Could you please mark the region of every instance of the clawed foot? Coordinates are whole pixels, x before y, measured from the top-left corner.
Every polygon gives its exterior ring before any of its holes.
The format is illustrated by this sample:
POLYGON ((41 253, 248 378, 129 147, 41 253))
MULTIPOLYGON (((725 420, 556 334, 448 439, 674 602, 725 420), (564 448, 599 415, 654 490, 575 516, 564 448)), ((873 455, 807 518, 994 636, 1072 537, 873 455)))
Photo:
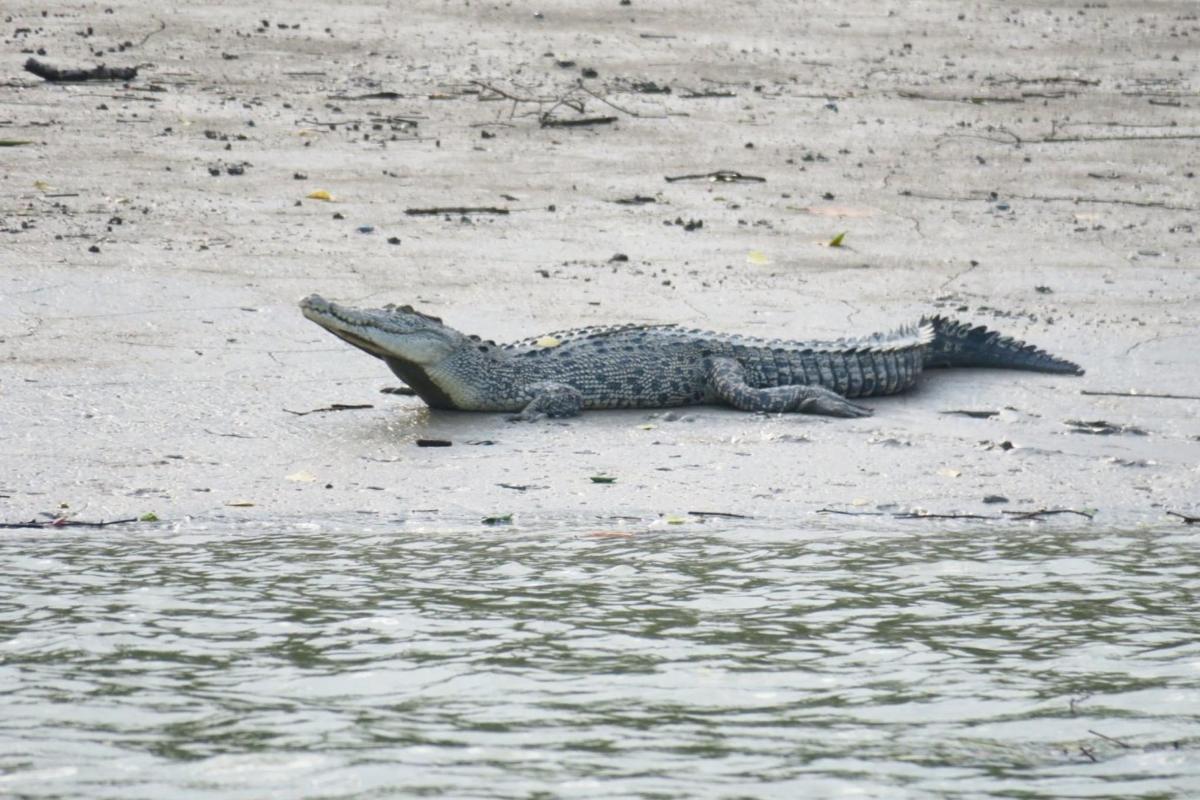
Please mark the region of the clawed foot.
POLYGON ((867 407, 853 403, 839 396, 831 394, 811 397, 803 401, 798 408, 799 412, 847 418, 857 418, 871 416, 874 411, 867 407))

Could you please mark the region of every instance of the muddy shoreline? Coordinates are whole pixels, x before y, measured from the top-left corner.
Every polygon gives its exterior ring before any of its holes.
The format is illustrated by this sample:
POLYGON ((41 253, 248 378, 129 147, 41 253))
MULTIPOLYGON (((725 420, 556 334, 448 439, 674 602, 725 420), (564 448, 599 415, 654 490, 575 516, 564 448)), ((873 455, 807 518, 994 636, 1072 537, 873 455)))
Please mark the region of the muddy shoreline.
POLYGON ((882 8, 867 2, 824 4, 800 18, 787 3, 567 3, 460 7, 269 3, 255 10, 198 4, 167 12, 144 0, 52 10, 18 0, 4 10, 0 169, 0 438, 4 521, 62 514, 81 519, 287 519, 367 513, 409 519, 473 520, 496 516, 574 524, 698 524, 689 510, 736 514, 781 524, 867 523, 851 514, 1011 516, 1046 508, 1089 512, 1068 524, 1174 525, 1200 513, 1200 387, 1195 354, 1200 335, 1200 156, 1195 12, 1186 1, 1071 8, 1031 1, 999 8, 882 8), (570 421, 518 426, 496 416, 429 411, 417 399, 380 393, 397 383, 382 365, 341 345, 302 318, 295 303, 310 291, 353 304, 411 303, 466 331, 501 341, 590 323, 661 322, 787 338, 857 336, 939 312, 995 327, 1086 366, 1084 378, 960 369, 929 374, 914 393, 871 401, 876 416, 859 420, 756 416, 708 406, 665 412, 594 412, 570 421), (138 67, 132 81, 49 82, 22 69, 29 57, 59 68, 138 67), (450 440, 451 447, 418 447, 419 439, 450 440), (301 415, 337 403, 361 408, 301 415))

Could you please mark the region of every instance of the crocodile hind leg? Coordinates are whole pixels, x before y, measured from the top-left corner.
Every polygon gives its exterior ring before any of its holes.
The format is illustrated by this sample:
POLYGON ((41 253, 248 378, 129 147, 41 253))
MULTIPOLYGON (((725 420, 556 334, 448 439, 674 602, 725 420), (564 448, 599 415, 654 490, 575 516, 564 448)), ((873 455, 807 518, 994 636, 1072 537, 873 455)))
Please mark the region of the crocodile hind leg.
POLYGON ((520 413, 509 418, 513 421, 535 421, 543 417, 559 418, 577 416, 582 410, 583 402, 581 393, 572 386, 562 383, 548 381, 530 384, 526 393, 529 398, 529 402, 520 413))
POLYGON ((872 412, 869 408, 850 402, 840 395, 822 386, 807 384, 795 384, 766 388, 755 388, 746 383, 744 367, 735 359, 723 357, 709 359, 707 377, 709 385, 718 398, 732 406, 744 411, 767 412, 797 412, 842 417, 857 417, 870 416, 872 412))

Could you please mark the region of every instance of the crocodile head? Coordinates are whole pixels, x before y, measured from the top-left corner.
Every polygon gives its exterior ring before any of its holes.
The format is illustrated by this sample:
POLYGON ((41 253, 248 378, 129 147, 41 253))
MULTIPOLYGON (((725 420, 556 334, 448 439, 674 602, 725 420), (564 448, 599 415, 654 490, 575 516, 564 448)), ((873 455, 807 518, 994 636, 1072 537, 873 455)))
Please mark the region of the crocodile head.
POLYGON ((305 317, 352 345, 380 359, 403 362, 423 367, 439 363, 462 346, 467 339, 463 334, 442 324, 440 319, 420 312, 407 305, 398 307, 390 304, 377 309, 360 309, 339 305, 314 294, 301 300, 300 307, 305 317))

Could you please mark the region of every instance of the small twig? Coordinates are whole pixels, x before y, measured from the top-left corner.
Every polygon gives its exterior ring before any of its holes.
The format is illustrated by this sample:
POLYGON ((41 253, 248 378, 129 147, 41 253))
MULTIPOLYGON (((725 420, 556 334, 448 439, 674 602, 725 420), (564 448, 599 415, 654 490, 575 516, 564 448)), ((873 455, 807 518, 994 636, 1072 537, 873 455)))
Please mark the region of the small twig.
POLYGON ((404 214, 411 216, 433 216, 447 214, 458 214, 462 215, 473 214, 491 214, 506 215, 510 213, 509 209, 497 207, 431 207, 429 208, 411 208, 405 209, 404 214))
POLYGON ((688 93, 677 95, 681 99, 713 99, 734 98, 738 96, 735 92, 725 91, 700 91, 688 90, 688 93))
POLYGON ((1153 393, 1134 391, 1123 392, 1117 391, 1081 390, 1081 395, 1096 396, 1110 396, 1136 398, 1182 399, 1183 400, 1200 400, 1200 396, 1192 395, 1181 395, 1162 393, 1153 393))
MULTIPOLYGON (((553 102, 553 98, 520 97, 504 91, 490 84, 472 79, 471 83, 495 94, 502 98, 510 100, 516 103, 538 103, 553 102)), ((481 101, 485 99, 482 94, 478 96, 481 101)))
POLYGON ((816 513, 834 514, 838 515, 853 516, 885 516, 884 512, 865 512, 849 511, 826 508, 817 509, 816 513))
POLYGON ((115 525, 138 522, 138 518, 132 518, 107 521, 92 522, 71 520, 62 517, 47 521, 30 520, 24 523, 0 523, 0 528, 7 529, 47 528, 68 527, 89 527, 100 528, 115 525))
POLYGON ((151 37, 165 30, 167 22, 160 20, 160 27, 157 29, 146 34, 135 46, 138 47, 144 46, 151 37))
POLYGON ((1097 759, 1092 751, 1081 745, 1079 748, 1080 753, 1085 756, 1089 759, 1094 763, 1098 763, 1098 759, 1097 759))
MULTIPOLYGON (((620 112, 633 117, 643 118, 646 116, 623 107, 609 100, 605 97, 597 93, 585 86, 579 84, 578 89, 588 94, 597 100, 620 112)), ((664 92, 657 93, 669 93, 671 89, 667 88, 664 92)), ((664 118, 668 115, 657 115, 655 116, 664 118)))
POLYGON ((1072 716, 1077 715, 1077 704, 1081 704, 1091 698, 1092 694, 1089 693, 1079 697, 1074 697, 1069 699, 1069 709, 1072 716))
POLYGON ((1087 512, 1071 509, 1042 509, 1034 511, 1002 510, 1001 513, 1007 515, 1017 520, 1021 520, 1036 519, 1040 517, 1063 514, 1072 514, 1085 517, 1090 520, 1094 519, 1094 514, 1087 512))
POLYGON ((339 411, 369 409, 375 407, 370 404, 346 404, 334 403, 329 406, 305 411, 296 411, 285 408, 281 410, 294 415, 301 416, 317 413, 337 412, 339 411))
POLYGON ((698 174, 690 174, 675 176, 665 176, 666 182, 674 182, 692 180, 710 180, 714 182, 766 182, 766 177, 747 175, 731 170, 718 170, 713 172, 698 174))
POLYGON ((688 511, 687 514, 700 517, 714 517, 738 519, 753 519, 753 517, 751 516, 733 513, 723 512, 697 511, 688 511))
POLYGON ((892 516, 896 519, 971 519, 994 520, 998 517, 988 515, 966 514, 953 513, 943 514, 918 512, 914 513, 900 513, 892 516))
MULTIPOLYGON (((1042 202, 1069 202, 1077 204, 1100 204, 1125 205, 1146 208, 1181 211, 1197 211, 1198 207, 1174 205, 1159 201, 1143 201, 1114 198, 1102 198, 1082 196, 1006 195, 1006 198, 1042 202)), ((943 195, 904 189, 897 192, 900 196, 951 202, 966 202, 995 201, 1000 198, 993 193, 981 192, 966 196, 943 195)))
POLYGON ((592 117, 588 117, 572 119, 554 119, 549 117, 547 113, 539 118, 540 126, 544 128, 555 127, 576 127, 611 124, 616 122, 618 118, 614 116, 592 117))
POLYGON ((1200 133, 1194 134, 1154 135, 1135 135, 1088 137, 1084 136, 1074 137, 1065 137, 1051 136, 1040 139, 1024 140, 1028 143, 1036 144, 1041 143, 1081 143, 1119 141, 1145 141, 1168 140, 1193 140, 1200 139, 1200 133))
POLYGON ((1125 749, 1133 749, 1133 746, 1115 738, 1088 728, 1088 732, 1100 738, 1114 743, 1125 749))
POLYGON ((1189 516, 1178 512, 1170 511, 1166 511, 1167 515, 1176 517, 1181 519, 1184 524, 1190 525, 1200 523, 1200 517, 1194 516, 1189 516))
POLYGON ((382 100, 380 99, 393 100, 402 99, 406 96, 396 91, 379 91, 358 95, 349 96, 345 95, 330 95, 329 99, 340 101, 351 101, 382 100))
POLYGON ((1083 86, 1097 86, 1101 83, 1098 79, 1094 80, 1060 76, 1054 76, 1035 78, 1022 78, 1014 76, 1001 80, 989 79, 989 83, 997 84, 1014 83, 1020 84, 1037 83, 1071 83, 1083 86))
POLYGON ((24 63, 24 69, 29 72, 51 82, 73 82, 119 80, 126 81, 136 79, 138 67, 108 67, 102 64, 90 69, 61 69, 39 61, 31 57, 24 63))

